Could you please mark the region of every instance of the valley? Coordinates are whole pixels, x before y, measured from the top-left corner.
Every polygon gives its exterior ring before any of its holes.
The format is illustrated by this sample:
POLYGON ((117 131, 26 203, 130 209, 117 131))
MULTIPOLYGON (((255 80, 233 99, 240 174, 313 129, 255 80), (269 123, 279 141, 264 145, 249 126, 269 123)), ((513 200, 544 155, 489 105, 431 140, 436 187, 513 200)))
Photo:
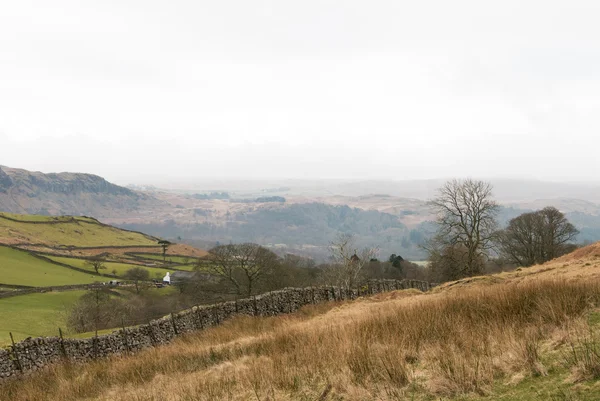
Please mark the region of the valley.
POLYGON ((0 212, 0 316, 3 322, 0 332, 0 344, 10 344, 10 331, 16 341, 29 337, 56 335, 60 326, 67 333, 66 324, 68 313, 78 299, 91 288, 105 286, 110 280, 122 280, 130 269, 138 268, 148 272, 148 279, 161 281, 167 272, 192 270, 194 261, 207 253, 187 245, 171 244, 164 255, 157 238, 137 232, 127 231, 103 224, 92 218, 87 217, 24 215, 0 212), (92 263, 95 259, 102 261, 101 269, 96 271, 92 263))
POLYGON ((600 401, 600 142, 600 2, 596 1, 337 1, 119 1, 30 0, 0 2, 0 401, 600 401))
MULTIPOLYGON (((95 176, 84 174, 43 174, 1 166, 4 179, 0 193, 0 209, 6 212, 39 213, 50 215, 89 215, 105 223, 205 249, 228 242, 254 242, 266 246, 281 255, 292 253, 324 261, 328 257, 330 243, 339 232, 353 232, 359 245, 379 248, 378 258, 384 259, 394 252, 410 260, 423 260, 426 255, 420 244, 431 234, 433 215, 426 201, 434 195, 440 180, 406 181, 324 181, 294 180, 248 181, 212 181, 166 185, 162 188, 147 186, 120 187, 95 176)), ((498 218, 502 225, 524 212, 547 206, 554 206, 563 211, 579 230, 578 241, 583 244, 600 240, 600 207, 596 184, 568 184, 512 180, 494 180, 495 192, 502 207, 498 218)), ((19 239, 13 236, 10 241, 33 242, 34 238, 19 239)), ((119 238, 124 244, 131 240, 119 238)))

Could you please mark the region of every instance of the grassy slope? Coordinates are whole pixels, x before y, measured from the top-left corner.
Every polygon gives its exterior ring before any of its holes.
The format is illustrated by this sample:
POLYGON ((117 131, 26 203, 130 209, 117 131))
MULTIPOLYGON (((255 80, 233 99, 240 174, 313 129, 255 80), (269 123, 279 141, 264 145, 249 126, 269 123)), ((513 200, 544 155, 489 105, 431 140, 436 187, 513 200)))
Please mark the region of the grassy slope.
MULTIPOLYGON (((157 245, 155 239, 137 233, 133 233, 100 224, 92 218, 63 216, 57 217, 0 213, 0 243, 39 243, 58 247, 70 245, 79 247, 104 246, 132 246, 132 250, 142 251, 147 248, 134 248, 138 246, 157 245), (31 224, 32 222, 52 223, 56 224, 31 224), (20 220, 16 222, 8 219, 20 220)), ((0 299, 0 345, 9 343, 8 331, 12 331, 17 340, 28 336, 55 335, 58 326, 65 328, 65 310, 73 304, 84 291, 69 291, 69 292, 34 294, 0 299)), ((35 257, 24 251, 17 250, 0 245, 0 283, 8 284, 41 287, 91 283, 108 279, 74 270, 35 257)), ((107 262, 107 269, 100 272, 112 273, 115 269, 118 275, 123 275, 127 270, 137 266, 125 263, 107 262)), ((57 261, 93 272, 92 268, 81 259, 50 257, 57 261)), ((150 273, 150 278, 162 279, 166 272, 173 269, 153 268, 146 268, 150 273)), ((204 252, 182 245, 173 245, 176 251, 202 254, 204 252)), ((101 249, 97 252, 122 252, 122 249, 101 249)), ((160 252, 160 247, 156 246, 156 252, 160 252)), ((157 260, 163 256, 155 255, 157 260)), ((46 253, 52 249, 45 248, 46 253)), ((178 269, 188 269, 183 266, 178 269)))
POLYGON ((59 326, 65 331, 66 325, 67 309, 72 306, 75 302, 85 291, 52 292, 24 295, 0 299, 0 341, 0 345, 10 344, 9 330, 17 341, 30 336, 57 336, 59 326), (25 314, 28 319, 22 319, 25 314))
MULTIPOLYGON (((67 328, 66 320, 70 309, 75 303, 86 291, 82 290, 71 290, 73 291, 39 293, 23 295, 0 299, 0 343, 0 347, 10 344, 9 332, 13 332, 16 342, 27 337, 54 336, 58 334, 57 328, 61 327, 65 336, 71 338, 86 338, 94 336, 96 332, 80 333, 70 333, 67 328)), ((148 293, 154 293, 162 296, 178 291, 174 286, 160 289, 150 288, 144 290, 148 293)), ((123 297, 130 297, 133 293, 124 289, 116 289, 123 297)), ((115 328, 99 331, 99 334, 114 332, 115 328)))
POLYGON ((31 224, 26 221, 56 221, 44 216, 20 215, 10 215, 9 217, 23 220, 19 222, 3 218, 0 212, 0 243, 13 244, 17 243, 46 244, 52 246, 72 246, 81 247, 116 246, 156 245, 156 240, 142 234, 124 231, 117 228, 99 224, 91 219, 77 217, 74 221, 70 218, 58 217, 59 224, 31 224))
POLYGON ((498 275, 464 280, 443 286, 428 294, 420 294, 414 290, 383 294, 352 302, 311 306, 294 315, 271 318, 240 317, 215 328, 185 337, 170 346, 149 350, 132 357, 99 361, 75 370, 68 366, 58 366, 24 381, 0 387, 0 398, 19 400, 34 399, 42 394, 49 400, 74 400, 82 398, 100 400, 174 400, 255 399, 288 400, 550 400, 600 400, 600 315, 600 245, 575 258, 564 258, 546 265, 498 275))
POLYGON ((8 247, 0 246, 0 281, 5 284, 31 286, 38 287, 57 286, 77 284, 88 284, 97 281, 102 281, 100 277, 73 270, 57 265, 51 263, 35 257, 24 251, 16 250, 8 247))
MULTIPOLYGON (((149 268, 142 266, 123 263, 111 262, 105 262, 106 269, 100 271, 100 273, 112 273, 114 270, 118 276, 123 276, 127 270, 138 267, 148 271, 151 279, 158 278, 162 279, 165 276, 166 272, 173 272, 173 270, 158 268, 149 268)), ((65 257, 47 256, 49 259, 72 266, 94 272, 94 269, 88 264, 86 260, 82 259, 69 258, 65 257)))

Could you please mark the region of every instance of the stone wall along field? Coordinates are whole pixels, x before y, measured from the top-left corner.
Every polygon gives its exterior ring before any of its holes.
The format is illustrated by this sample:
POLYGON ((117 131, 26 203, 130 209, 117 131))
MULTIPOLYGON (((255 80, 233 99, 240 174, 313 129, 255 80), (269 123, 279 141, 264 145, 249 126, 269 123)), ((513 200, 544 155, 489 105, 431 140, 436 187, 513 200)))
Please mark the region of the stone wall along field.
POLYGON ((86 339, 64 339, 60 337, 47 337, 28 339, 15 344, 7 350, 0 350, 0 379, 4 379, 40 369, 48 365, 65 361, 84 362, 113 355, 125 354, 169 343, 178 336, 217 325, 235 315, 242 314, 253 316, 273 316, 294 312, 306 305, 341 300, 352 300, 360 296, 411 288, 427 291, 432 287, 429 283, 415 280, 381 280, 369 282, 366 286, 357 289, 348 289, 333 287, 288 288, 244 299, 211 305, 196 307, 152 321, 145 325, 122 329, 109 334, 86 339))

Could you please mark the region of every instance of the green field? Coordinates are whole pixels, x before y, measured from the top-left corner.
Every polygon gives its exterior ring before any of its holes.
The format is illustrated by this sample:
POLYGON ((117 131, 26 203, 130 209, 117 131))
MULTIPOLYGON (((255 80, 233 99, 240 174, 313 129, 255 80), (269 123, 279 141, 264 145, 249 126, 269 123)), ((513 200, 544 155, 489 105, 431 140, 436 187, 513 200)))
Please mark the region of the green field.
POLYGON ((24 251, 16 250, 8 247, 0 246, 0 279, 2 284, 17 285, 40 287, 70 285, 75 284, 88 284, 98 281, 102 281, 100 277, 69 269, 35 257, 24 251))
POLYGON ((0 299, 0 319, 2 323, 0 327, 0 345, 6 345, 10 343, 9 331, 13 333, 16 342, 27 337, 50 336, 58 336, 58 326, 66 332, 66 320, 69 309, 85 291, 79 290, 77 291, 53 292, 24 295, 0 299))
MULTIPOLYGON (((28 337, 53 336, 58 336, 58 326, 62 329, 65 337, 84 338, 92 336, 96 333, 69 333, 66 322, 69 310, 81 296, 85 294, 86 290, 76 290, 72 291, 39 293, 23 295, 0 299, 0 343, 0 347, 10 344, 10 331, 13 335, 16 342, 28 337)), ((177 291, 174 287, 161 288, 163 289, 150 288, 146 290, 161 295, 167 295, 177 291)), ((130 296, 131 292, 124 289, 116 289, 115 291, 120 293, 124 296, 130 296)), ((99 330, 99 334, 109 333, 117 329, 99 330)))
POLYGON ((114 227, 99 224, 92 219, 77 217, 74 222, 72 217, 57 217, 22 215, 6 215, 12 218, 18 218, 20 222, 5 219, 0 217, 0 242, 11 243, 17 242, 21 243, 42 244, 53 246, 94 247, 101 246, 132 246, 157 245, 154 238, 138 233, 124 231, 114 227), (60 223, 52 224, 31 224, 35 221, 40 222, 60 221, 60 223))
MULTIPOLYGON (((130 264, 114 262, 105 262, 106 269, 100 270, 100 274, 112 274, 115 270, 117 276, 122 277, 127 270, 137 267, 140 267, 148 271, 152 280, 157 278, 162 279, 167 272, 173 272, 173 270, 158 268, 149 268, 142 266, 130 264)), ((94 272, 93 267, 87 264, 87 260, 64 257, 51 256, 47 256, 49 259, 72 266, 94 272)))

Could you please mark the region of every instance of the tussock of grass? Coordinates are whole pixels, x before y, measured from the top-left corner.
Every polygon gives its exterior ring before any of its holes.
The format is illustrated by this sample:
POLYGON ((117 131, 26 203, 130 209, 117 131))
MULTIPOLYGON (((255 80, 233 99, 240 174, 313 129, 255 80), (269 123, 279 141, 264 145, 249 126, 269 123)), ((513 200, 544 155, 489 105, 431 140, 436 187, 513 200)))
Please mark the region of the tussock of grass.
MULTIPOLYGON (((544 279, 482 287, 465 287, 460 291, 401 296, 402 292, 343 304, 329 304, 309 307, 294 315, 271 318, 240 317, 215 328, 182 338, 172 345, 147 351, 134 356, 100 361, 83 366, 56 366, 21 381, 10 382, 0 387, 0 399, 25 400, 29 399, 70 400, 85 398, 103 400, 210 400, 221 399, 300 400, 335 399, 378 400, 421 399, 461 396, 490 398, 495 385, 515 379, 543 377, 550 371, 541 353, 561 333, 570 333, 586 324, 586 312, 600 304, 600 284, 597 280, 571 281, 544 279)), ((581 365, 581 352, 592 353, 577 347, 577 360, 568 361, 569 370, 581 365)), ((593 357, 586 367, 585 377, 595 377, 593 357)))
POLYGON ((569 346, 569 350, 566 356, 565 361, 566 365, 572 369, 572 381, 579 382, 589 380, 596 380, 600 379, 600 342, 598 336, 591 333, 579 337, 570 341, 569 346))

